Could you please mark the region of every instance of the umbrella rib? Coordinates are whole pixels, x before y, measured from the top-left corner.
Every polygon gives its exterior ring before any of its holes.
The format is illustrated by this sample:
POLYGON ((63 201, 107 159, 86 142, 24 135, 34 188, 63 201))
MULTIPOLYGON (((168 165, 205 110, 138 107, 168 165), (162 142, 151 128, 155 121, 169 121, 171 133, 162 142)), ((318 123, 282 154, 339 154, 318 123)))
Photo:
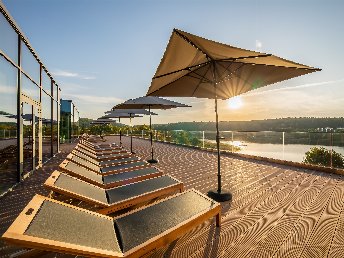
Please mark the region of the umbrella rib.
MULTIPOLYGON (((291 67, 279 65, 267 64, 262 64, 247 62, 242 62, 238 61, 238 63, 241 63, 255 65, 259 65, 270 66, 283 68, 294 69, 308 70, 317 71, 321 71, 321 69, 319 68, 314 68, 298 67, 291 67)), ((224 61, 222 62, 230 61, 228 58, 228 60, 222 59, 224 60, 217 60, 220 61, 224 61)), ((232 60, 231 62, 233 62, 232 60)))
POLYGON ((197 69, 194 69, 196 70, 190 72, 190 73, 186 75, 184 76, 188 76, 198 79, 205 80, 209 83, 211 83, 213 82, 205 77, 205 76, 209 70, 211 68, 208 68, 205 73, 204 75, 203 75, 196 73, 197 69), (196 74, 198 76, 200 77, 192 76, 192 73, 196 74))
POLYGON ((240 59, 248 59, 253 58, 268 57, 272 56, 272 54, 263 54, 261 55, 248 56, 236 57, 230 58, 218 59, 215 61, 234 61, 240 59))
MULTIPOLYGON (((223 76, 225 74, 228 69, 233 63, 234 62, 230 62, 228 66, 226 67, 223 66, 225 65, 221 65, 223 64, 217 62, 217 64, 224 68, 226 70, 223 72, 223 76)), ((219 79, 218 82, 220 83, 222 80, 221 75, 219 75, 219 79)), ((226 76, 224 76, 223 80, 228 76, 229 76, 233 73, 231 72, 232 73, 226 76)), ((217 72, 218 74, 218 71, 217 72)))
MULTIPOLYGON (((148 96, 151 95, 156 92, 160 90, 165 87, 166 87, 180 79, 186 76, 189 76, 190 74, 190 73, 194 72, 198 69, 202 68, 206 64, 211 62, 202 63, 204 64, 202 67, 199 67, 193 71, 191 71, 187 74, 183 75, 183 76, 172 81, 163 86, 156 90, 150 93, 148 96)), ((153 77, 153 79, 152 80, 163 76, 168 75, 166 74, 164 75, 162 75, 157 77, 153 77)), ((175 73, 173 72, 169 74, 175 73)), ((196 77, 191 76, 194 78, 196 77)))
POLYGON ((174 32, 183 39, 191 45, 201 52, 206 56, 209 61, 213 60, 208 53, 195 44, 194 42, 184 35, 180 33, 180 32, 175 29, 174 28, 174 32))
POLYGON ((209 61, 195 65, 186 67, 175 71, 171 72, 156 76, 153 77, 153 79, 161 78, 162 77, 173 74, 179 72, 187 70, 187 71, 191 71, 190 69, 197 67, 200 68, 210 63, 210 61, 209 61))
POLYGON ((202 76, 196 73, 196 75, 197 75, 199 76, 195 76, 190 73, 184 76, 188 76, 196 79, 204 79, 206 82, 211 83, 211 81, 210 80, 206 78, 202 78, 202 76))
MULTIPOLYGON (((193 95, 194 95, 196 91, 199 87, 205 77, 205 76, 208 72, 211 66, 208 66, 208 69, 206 70, 204 75, 200 77, 202 78, 199 80, 199 82, 195 88, 192 94, 193 95)), ((198 75, 197 72, 196 74, 198 75)))
MULTIPOLYGON (((217 82, 220 83, 221 83, 231 78, 232 75, 236 76, 241 79, 239 76, 238 76, 234 74, 246 64, 244 63, 242 63, 241 66, 240 66, 229 74, 219 81, 217 82)), ((233 62, 226 68, 224 67, 223 66, 221 63, 216 63, 221 66, 225 69, 225 72, 233 62)))
MULTIPOLYGON (((242 63, 242 65, 236 69, 236 70, 231 73, 231 75, 233 75, 240 79, 241 80, 242 80, 246 83, 242 85, 245 85, 247 83, 252 87, 250 88, 254 88, 254 86, 250 83, 247 82, 247 80, 243 79, 238 75, 235 74, 236 72, 237 71, 243 67, 246 63, 242 63)), ((227 68, 223 67, 221 63, 218 63, 219 65, 226 69, 227 68)), ((227 79, 223 79, 222 82, 223 82, 227 79)), ((241 91, 242 90, 238 91, 241 92, 241 91)), ((229 79, 228 77, 227 80, 229 79)), ((242 87, 243 89, 243 86, 242 87)))

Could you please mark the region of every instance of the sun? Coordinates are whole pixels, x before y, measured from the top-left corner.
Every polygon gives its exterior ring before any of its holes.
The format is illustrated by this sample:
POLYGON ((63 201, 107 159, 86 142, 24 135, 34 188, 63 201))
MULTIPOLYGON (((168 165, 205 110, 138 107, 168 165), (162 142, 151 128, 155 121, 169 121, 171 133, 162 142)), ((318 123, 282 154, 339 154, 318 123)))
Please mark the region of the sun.
POLYGON ((228 107, 231 109, 237 109, 241 108, 243 104, 242 100, 240 96, 235 96, 237 97, 230 98, 228 101, 228 107))

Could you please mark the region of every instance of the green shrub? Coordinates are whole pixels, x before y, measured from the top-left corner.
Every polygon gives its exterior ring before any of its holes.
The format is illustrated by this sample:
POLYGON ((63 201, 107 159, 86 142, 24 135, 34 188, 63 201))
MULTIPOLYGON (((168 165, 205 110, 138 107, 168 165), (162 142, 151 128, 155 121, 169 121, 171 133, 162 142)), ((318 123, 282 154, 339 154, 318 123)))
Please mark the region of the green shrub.
MULTIPOLYGON (((324 166, 331 166, 331 151, 322 147, 312 147, 310 150, 305 153, 305 156, 303 162, 309 164, 319 165, 324 166)), ((338 168, 344 168, 344 159, 343 155, 332 150, 332 166, 338 168)))

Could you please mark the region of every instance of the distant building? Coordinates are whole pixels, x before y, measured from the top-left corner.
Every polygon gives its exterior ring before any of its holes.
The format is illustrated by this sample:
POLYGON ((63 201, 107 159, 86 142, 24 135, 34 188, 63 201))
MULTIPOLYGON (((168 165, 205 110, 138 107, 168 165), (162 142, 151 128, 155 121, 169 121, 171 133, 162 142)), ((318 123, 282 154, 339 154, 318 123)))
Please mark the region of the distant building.
POLYGON ((65 100, 61 99, 60 101, 61 105, 60 114, 60 142, 62 143, 67 142, 71 142, 79 136, 80 132, 79 127, 80 129, 79 122, 79 112, 76 107, 72 100, 65 100))

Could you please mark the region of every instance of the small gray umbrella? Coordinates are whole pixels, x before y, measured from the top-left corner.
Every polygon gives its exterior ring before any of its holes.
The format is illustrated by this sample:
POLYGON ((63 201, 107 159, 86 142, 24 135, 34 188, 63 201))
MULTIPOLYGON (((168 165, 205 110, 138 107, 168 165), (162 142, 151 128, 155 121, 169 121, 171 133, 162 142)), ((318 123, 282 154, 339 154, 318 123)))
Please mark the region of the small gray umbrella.
MULTIPOLYGON (((114 108, 120 109, 123 108, 135 108, 148 109, 150 113, 151 109, 170 109, 180 107, 192 107, 187 105, 173 101, 158 97, 154 96, 142 96, 144 97, 139 97, 134 99, 130 99, 122 103, 115 106, 114 108)), ((150 132, 151 154, 151 159, 147 161, 150 163, 156 163, 158 162, 154 157, 153 139, 152 130, 152 125, 151 114, 150 117, 150 132)))
MULTIPOLYGON (((134 117, 143 117, 139 115, 135 115, 128 113, 118 113, 114 111, 107 111, 106 115, 102 117, 107 118, 118 118, 120 123, 120 119, 123 118, 130 118, 130 119, 134 117)), ((122 130, 120 127, 120 146, 122 146, 122 130)))
POLYGON ((118 108, 114 107, 112 110, 108 111, 105 112, 106 115, 110 115, 123 114, 129 114, 130 121, 131 135, 130 147, 131 153, 133 153, 134 155, 133 148, 132 129, 131 118, 135 115, 158 115, 144 109, 134 109, 130 108, 126 109, 122 108, 118 108))

